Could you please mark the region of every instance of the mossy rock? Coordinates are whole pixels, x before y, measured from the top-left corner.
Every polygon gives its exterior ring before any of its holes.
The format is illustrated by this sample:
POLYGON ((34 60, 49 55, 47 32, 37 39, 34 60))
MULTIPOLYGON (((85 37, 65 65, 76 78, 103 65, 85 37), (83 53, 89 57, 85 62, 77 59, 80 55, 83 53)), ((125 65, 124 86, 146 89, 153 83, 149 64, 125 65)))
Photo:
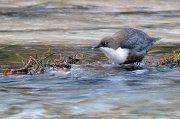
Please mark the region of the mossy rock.
POLYGON ((180 49, 173 51, 172 53, 166 54, 165 55, 161 57, 160 62, 161 65, 163 65, 171 67, 180 67, 180 49))

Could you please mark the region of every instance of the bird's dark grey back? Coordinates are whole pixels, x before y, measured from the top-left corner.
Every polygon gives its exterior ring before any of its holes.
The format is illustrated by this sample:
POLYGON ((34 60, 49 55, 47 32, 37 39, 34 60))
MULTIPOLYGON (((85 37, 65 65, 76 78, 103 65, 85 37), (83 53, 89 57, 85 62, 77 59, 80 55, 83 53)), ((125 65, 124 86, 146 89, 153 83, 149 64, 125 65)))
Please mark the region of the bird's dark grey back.
POLYGON ((125 48, 131 49, 136 51, 138 52, 145 51, 143 50, 147 51, 154 42, 156 40, 153 38, 149 37, 149 35, 148 35, 144 32, 140 30, 131 28, 125 28, 124 30, 123 28, 123 33, 124 31, 127 35, 126 36, 126 40, 123 40, 123 42, 121 42, 120 47, 125 48))

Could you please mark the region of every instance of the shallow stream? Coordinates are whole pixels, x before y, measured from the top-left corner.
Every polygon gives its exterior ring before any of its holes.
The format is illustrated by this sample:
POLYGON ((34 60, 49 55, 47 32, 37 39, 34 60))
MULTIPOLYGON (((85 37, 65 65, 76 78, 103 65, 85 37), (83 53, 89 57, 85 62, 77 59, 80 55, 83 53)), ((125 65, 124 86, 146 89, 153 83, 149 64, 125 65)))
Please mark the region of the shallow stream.
POLYGON ((87 119, 91 118, 98 119, 176 119, 180 118, 180 68, 173 68, 141 65, 137 68, 116 66, 109 64, 106 58, 100 51, 90 49, 91 45, 97 44, 102 37, 113 34, 123 27, 133 27, 141 29, 152 36, 162 38, 151 50, 145 59, 151 58, 155 58, 179 48, 180 26, 180 2, 177 0, 168 1, 164 0, 152 0, 148 2, 143 0, 137 0, 136 2, 123 0, 113 0, 109 1, 101 0, 97 1, 86 0, 61 0, 63 1, 54 0, 50 1, 46 0, 31 0, 33 1, 16 0, 13 2, 9 0, 1 0, 0 5, 0 68, 16 68, 22 65, 21 60, 35 54, 41 54, 50 48, 54 52, 63 54, 67 56, 72 55, 78 52, 82 52, 87 54, 87 60, 79 64, 73 65, 70 71, 46 69, 45 74, 33 75, 20 75, 6 76, 0 75, 0 118, 3 119, 87 119))

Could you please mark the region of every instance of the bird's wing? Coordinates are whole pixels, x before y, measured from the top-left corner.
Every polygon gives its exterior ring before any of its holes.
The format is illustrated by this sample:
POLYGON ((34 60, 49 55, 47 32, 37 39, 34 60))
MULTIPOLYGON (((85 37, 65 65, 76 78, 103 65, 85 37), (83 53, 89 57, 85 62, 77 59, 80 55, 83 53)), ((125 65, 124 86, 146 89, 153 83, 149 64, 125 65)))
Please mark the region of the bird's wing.
POLYGON ((127 41, 126 39, 125 41, 121 43, 121 47, 124 48, 126 48, 138 51, 139 52, 143 51, 144 50, 148 50, 151 45, 153 44, 154 40, 150 39, 152 38, 147 35, 147 34, 140 30, 134 29, 130 28, 132 29, 126 29, 128 33, 127 37, 127 41))

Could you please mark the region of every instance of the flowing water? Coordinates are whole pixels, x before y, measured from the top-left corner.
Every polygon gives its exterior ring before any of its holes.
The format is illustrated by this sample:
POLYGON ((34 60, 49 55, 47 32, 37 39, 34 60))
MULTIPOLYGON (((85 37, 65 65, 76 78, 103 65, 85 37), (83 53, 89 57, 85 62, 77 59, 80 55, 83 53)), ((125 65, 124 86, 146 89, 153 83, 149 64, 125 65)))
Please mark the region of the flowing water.
POLYGON ((46 69, 45 74, 33 75, 20 75, 6 76, 0 75, 0 118, 3 119, 87 119, 91 118, 98 119, 180 119, 180 72, 180 68, 173 68, 144 65, 135 68, 131 67, 116 66, 109 63, 103 54, 97 50, 92 50, 89 46, 96 44, 104 36, 110 35, 124 27, 133 27, 141 29, 152 36, 158 37, 162 38, 151 50, 146 58, 156 58, 166 53, 179 48, 180 26, 180 2, 176 0, 169 1, 163 0, 156 1, 156 0, 145 1, 141 0, 134 1, 116 0, 107 1, 103 0, 95 1, 97 0, 54 0, 50 1, 46 0, 34 0, 30 1, 20 0, 0 0, 0 68, 16 68, 22 65, 21 60, 36 53, 41 54, 51 48, 53 52, 60 53, 67 55, 72 55, 78 52, 82 52, 87 54, 87 60, 80 64, 73 65, 70 71, 46 69))

